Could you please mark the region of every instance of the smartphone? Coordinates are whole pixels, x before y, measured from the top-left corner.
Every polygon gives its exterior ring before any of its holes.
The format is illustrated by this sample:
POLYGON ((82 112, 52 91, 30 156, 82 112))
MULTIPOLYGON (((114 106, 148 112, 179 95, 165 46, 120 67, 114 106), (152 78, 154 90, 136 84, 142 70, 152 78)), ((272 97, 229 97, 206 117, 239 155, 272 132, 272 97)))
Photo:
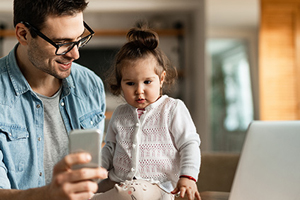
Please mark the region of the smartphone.
POLYGON ((101 166, 101 152, 102 138, 102 134, 100 130, 96 129, 75 129, 70 132, 69 139, 69 153, 88 152, 92 157, 92 158, 91 162, 84 164, 73 165, 72 169, 89 168, 96 168, 101 166))

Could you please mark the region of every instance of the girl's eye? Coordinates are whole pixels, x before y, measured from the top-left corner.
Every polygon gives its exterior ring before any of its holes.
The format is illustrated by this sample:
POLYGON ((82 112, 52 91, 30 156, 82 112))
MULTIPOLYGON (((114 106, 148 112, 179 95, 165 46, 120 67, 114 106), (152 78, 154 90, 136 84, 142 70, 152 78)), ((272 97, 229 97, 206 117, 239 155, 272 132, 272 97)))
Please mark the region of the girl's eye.
POLYGON ((126 84, 130 86, 134 85, 134 83, 132 82, 127 82, 126 84))
POLYGON ((150 84, 152 82, 149 80, 143 82, 146 84, 150 84))

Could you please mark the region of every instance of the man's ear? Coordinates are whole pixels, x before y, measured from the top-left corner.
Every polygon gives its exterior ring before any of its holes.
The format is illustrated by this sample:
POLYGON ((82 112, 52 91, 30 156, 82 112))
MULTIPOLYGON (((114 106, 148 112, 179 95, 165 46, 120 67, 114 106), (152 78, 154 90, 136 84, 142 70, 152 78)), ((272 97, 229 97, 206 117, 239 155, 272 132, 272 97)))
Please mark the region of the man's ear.
POLYGON ((25 45, 29 44, 28 43, 28 37, 30 34, 30 32, 28 28, 22 23, 18 23, 15 28, 15 31, 17 39, 18 40, 20 44, 25 45))

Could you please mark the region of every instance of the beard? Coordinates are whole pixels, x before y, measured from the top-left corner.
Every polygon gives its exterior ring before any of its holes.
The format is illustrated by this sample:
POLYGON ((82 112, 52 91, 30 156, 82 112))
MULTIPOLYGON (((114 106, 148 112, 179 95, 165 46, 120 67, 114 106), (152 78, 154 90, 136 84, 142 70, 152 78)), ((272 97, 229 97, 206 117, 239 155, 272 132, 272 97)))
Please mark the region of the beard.
POLYGON ((39 45, 37 44, 36 39, 32 39, 29 47, 28 48, 28 59, 32 65, 35 69, 32 71, 39 71, 45 73, 54 77, 58 79, 63 79, 69 76, 71 72, 71 68, 64 70, 59 67, 59 65, 65 62, 71 62, 71 60, 66 58, 63 58, 63 56, 58 56, 54 54, 54 50, 53 52, 47 51, 47 49, 41 49, 39 45), (66 60, 64 61, 59 61, 61 60, 66 60))

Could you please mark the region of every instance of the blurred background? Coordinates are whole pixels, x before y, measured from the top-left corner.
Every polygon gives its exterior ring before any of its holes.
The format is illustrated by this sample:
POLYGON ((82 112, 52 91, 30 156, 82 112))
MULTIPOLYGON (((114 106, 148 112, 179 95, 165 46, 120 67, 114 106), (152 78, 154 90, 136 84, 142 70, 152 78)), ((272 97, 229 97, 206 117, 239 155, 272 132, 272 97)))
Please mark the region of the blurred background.
MULTIPOLYGON (((277 81, 279 76, 284 75, 283 71, 270 75, 276 64, 281 65, 277 68, 288 70, 290 74, 297 75, 297 59, 292 63, 275 62, 281 53, 270 51, 281 45, 290 44, 291 49, 285 46, 286 58, 295 59, 298 41, 295 32, 290 33, 289 30, 298 32, 298 24, 299 18, 297 8, 299 0, 146 0, 91 0, 83 18, 95 32, 95 36, 89 44, 80 50, 82 56, 77 62, 86 66, 105 79, 105 74, 110 65, 115 54, 126 41, 125 36, 127 31, 141 21, 147 21, 152 28, 157 31, 160 37, 160 47, 178 68, 179 78, 175 87, 169 95, 183 100, 189 109, 202 141, 201 147, 202 151, 211 152, 240 152, 244 141, 248 125, 254 120, 271 120, 298 119, 298 98, 296 78, 292 79, 286 75, 284 80, 277 81), (281 85, 290 79, 292 86, 286 86, 280 89, 284 92, 292 90, 293 94, 279 93, 278 88, 273 85, 271 89, 266 86, 272 82, 281 85), (274 112, 286 102, 291 103, 291 98, 296 99, 293 105, 284 109, 295 114, 284 115, 282 111, 274 112), (279 22, 285 29, 277 34, 269 32, 278 30, 279 22), (283 35, 287 34, 292 38, 284 40, 283 35), (268 58, 274 62, 269 63, 261 58, 268 58), (288 101, 284 102, 279 97, 285 96, 288 101), (274 16, 278 16, 280 20, 272 20, 274 16), (264 96, 268 92, 273 95, 264 96), (278 104, 273 100, 278 98, 278 104), (267 33, 261 31, 267 29, 267 33), (274 42, 281 38, 280 42, 274 42)), ((0 57, 6 55, 17 42, 14 36, 12 21, 12 0, 0 0, 0 57)), ((124 102, 121 98, 114 97, 107 91, 107 121, 117 105, 124 102)))

